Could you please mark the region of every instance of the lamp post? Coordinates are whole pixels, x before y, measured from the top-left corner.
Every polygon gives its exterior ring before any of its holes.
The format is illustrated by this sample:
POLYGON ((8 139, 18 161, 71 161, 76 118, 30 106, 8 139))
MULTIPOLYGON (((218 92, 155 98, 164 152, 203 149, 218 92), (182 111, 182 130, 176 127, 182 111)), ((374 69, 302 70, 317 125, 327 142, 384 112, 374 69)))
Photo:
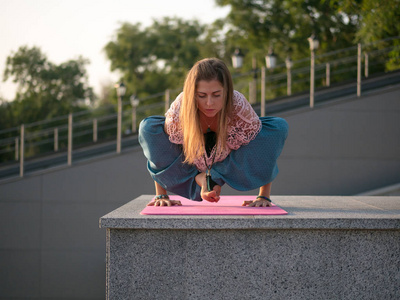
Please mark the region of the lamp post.
POLYGON ((291 70, 293 66, 293 63, 290 57, 291 56, 288 56, 285 61, 286 66, 287 70, 287 94, 289 97, 292 93, 291 85, 292 86, 291 70))
POLYGON ((252 65, 253 79, 249 84, 249 100, 251 104, 255 104, 256 103, 257 93, 257 82, 258 74, 256 58, 257 57, 253 56, 252 61, 252 65))
POLYGON ((361 45, 362 44, 358 43, 357 68, 357 97, 360 97, 361 95, 361 76, 362 58, 362 54, 361 45))
POLYGON ((130 100, 132 108, 132 133, 135 133, 137 131, 136 120, 136 109, 139 104, 139 99, 137 99, 135 95, 132 95, 130 98, 130 100))
POLYGON ((276 64, 277 58, 273 51, 272 46, 265 58, 266 62, 266 68, 262 67, 261 74, 261 109, 260 116, 263 117, 265 116, 265 102, 266 92, 265 88, 266 82, 266 69, 271 69, 275 68, 276 64))
POLYGON ((315 86, 314 88, 315 74, 315 52, 318 48, 319 46, 319 42, 317 38, 316 38, 314 34, 312 34, 308 39, 310 47, 311 53, 311 59, 310 78, 310 108, 314 108, 314 94, 315 86))
POLYGON ((232 64, 235 69, 239 69, 243 66, 243 62, 244 56, 239 48, 237 48, 233 54, 231 58, 232 58, 232 64))
POLYGON ((121 151, 121 146, 122 126, 122 101, 124 94, 125 96, 126 88, 123 82, 120 83, 115 85, 116 91, 117 91, 118 101, 118 106, 117 125, 117 150, 116 148, 117 153, 120 153, 121 151))

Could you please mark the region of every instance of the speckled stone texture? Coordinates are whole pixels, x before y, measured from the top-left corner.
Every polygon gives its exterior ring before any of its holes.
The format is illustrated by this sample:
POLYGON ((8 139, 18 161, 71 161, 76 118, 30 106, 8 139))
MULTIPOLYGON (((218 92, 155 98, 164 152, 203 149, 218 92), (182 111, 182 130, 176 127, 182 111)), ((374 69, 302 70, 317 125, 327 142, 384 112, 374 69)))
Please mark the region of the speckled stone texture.
POLYGON ((286 216, 243 217, 237 216, 212 217, 186 216, 140 216, 140 211, 150 197, 145 196, 133 201, 101 219, 101 226, 107 228, 107 299, 400 299, 400 197, 338 197, 335 202, 333 197, 297 197, 275 197, 274 202, 289 212, 286 216))

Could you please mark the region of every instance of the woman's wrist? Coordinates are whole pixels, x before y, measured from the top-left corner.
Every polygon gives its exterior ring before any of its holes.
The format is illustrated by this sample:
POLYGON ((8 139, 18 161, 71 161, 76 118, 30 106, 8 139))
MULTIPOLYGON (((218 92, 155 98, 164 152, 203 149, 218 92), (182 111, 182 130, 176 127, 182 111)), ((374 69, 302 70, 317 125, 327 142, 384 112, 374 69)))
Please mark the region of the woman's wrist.
POLYGON ((272 202, 270 198, 266 196, 260 195, 256 197, 256 200, 265 200, 269 202, 272 202))
POLYGON ((206 178, 206 174, 204 172, 200 172, 202 173, 197 174, 195 178, 196 183, 201 187, 204 185, 206 178))
POLYGON ((163 199, 165 200, 169 200, 169 196, 166 194, 159 194, 161 195, 157 195, 154 199, 155 200, 159 200, 163 199))

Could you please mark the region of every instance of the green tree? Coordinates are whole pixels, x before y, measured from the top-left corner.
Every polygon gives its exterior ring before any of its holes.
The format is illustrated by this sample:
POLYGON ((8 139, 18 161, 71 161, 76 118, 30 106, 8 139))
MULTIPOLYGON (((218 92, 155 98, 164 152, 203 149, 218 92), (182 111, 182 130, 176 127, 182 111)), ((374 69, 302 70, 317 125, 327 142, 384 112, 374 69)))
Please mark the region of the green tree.
MULTIPOLYGON (((337 8, 338 12, 346 15, 348 19, 353 20, 353 22, 357 23, 357 31, 355 35, 355 42, 359 42, 363 44, 367 44, 393 37, 400 37, 400 0, 387 0, 383 1, 367 0, 332 0, 331 3, 337 8)), ((400 68, 400 42, 397 38, 393 43, 382 43, 376 46, 379 48, 383 48, 394 45, 389 54, 390 59, 387 61, 386 66, 387 70, 394 70, 400 68)))
POLYGON ((88 102, 93 102, 95 97, 92 89, 88 84, 86 69, 85 68, 89 61, 80 57, 75 60, 71 60, 57 65, 49 61, 46 56, 38 47, 32 47, 22 46, 14 53, 7 57, 4 73, 4 81, 10 79, 17 84, 17 93, 15 99, 12 103, 12 109, 14 117, 13 123, 8 126, 16 126, 22 123, 27 123, 50 118, 86 108, 88 102))
POLYGON ((321 52, 347 47, 353 43, 356 25, 351 22, 328 1, 312 0, 305 1, 301 0, 266 0, 262 1, 256 0, 239 1, 233 0, 216 0, 217 4, 221 6, 230 5, 231 10, 227 18, 227 46, 232 47, 240 47, 254 55, 262 56, 266 54, 269 48, 273 47, 276 54, 280 55, 282 62, 289 53, 295 59, 303 58, 309 55, 307 38, 313 33, 317 35, 321 44, 321 52))
MULTIPOLYGON (((313 33, 317 35, 320 42, 320 53, 341 49, 353 46, 358 42, 365 44, 381 40, 386 38, 400 36, 400 0, 387 0, 383 1, 369 0, 250 0, 243 1, 232 0, 216 0, 217 4, 221 6, 230 5, 231 10, 223 24, 226 35, 227 52, 232 52, 235 47, 241 47, 244 52, 263 58, 271 45, 282 62, 289 53, 293 59, 301 59, 309 55, 307 38, 313 33)), ((399 42, 397 41, 388 63, 391 69, 399 68, 399 42)), ((388 46, 383 43, 381 47, 388 46)), ((247 62, 249 68, 251 61, 247 62)))
MULTIPOLYGON (((88 83, 86 70, 87 60, 80 57, 75 60, 69 60, 58 65, 51 63, 38 47, 31 47, 23 46, 7 57, 4 73, 4 81, 11 79, 17 86, 17 92, 14 101, 0 103, 0 127, 2 131, 1 139, 12 138, 17 134, 15 130, 3 130, 9 128, 17 127, 21 124, 27 124, 67 115, 68 113, 89 109, 87 104, 94 101, 94 93, 88 83)), ((45 141, 53 136, 48 132, 30 138, 25 144, 25 153, 27 157, 53 149, 51 144, 45 141)), ((0 155, 0 161, 6 161, 12 158, 11 143, 1 149, 11 151, 0 155)), ((26 127, 26 132, 43 129, 48 125, 40 123, 33 128, 26 127)), ((59 119, 50 126, 66 125, 65 119, 59 119)), ((65 142, 61 142, 60 147, 62 147, 65 142)), ((88 138, 82 136, 81 140, 88 138)))
POLYGON ((127 86, 128 90, 128 94, 133 93, 139 97, 143 97, 172 88, 177 88, 183 84, 183 79, 186 73, 196 60, 209 51, 203 50, 204 44, 204 40, 203 36, 206 26, 201 24, 197 21, 187 21, 177 18, 170 18, 166 17, 159 21, 155 20, 151 26, 143 29, 140 23, 135 24, 123 23, 116 33, 115 37, 104 48, 107 56, 111 62, 111 70, 117 70, 121 72, 123 80, 127 86))

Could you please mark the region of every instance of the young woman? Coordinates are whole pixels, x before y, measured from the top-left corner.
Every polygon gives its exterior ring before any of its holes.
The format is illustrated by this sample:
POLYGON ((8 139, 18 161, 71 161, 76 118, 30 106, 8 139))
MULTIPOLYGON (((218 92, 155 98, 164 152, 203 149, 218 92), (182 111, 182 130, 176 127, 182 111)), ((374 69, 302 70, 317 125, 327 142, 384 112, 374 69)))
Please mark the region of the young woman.
POLYGON ((153 116, 145 119, 141 122, 139 130, 139 141, 148 160, 148 169, 155 182, 156 198, 147 205, 163 206, 182 205, 179 201, 170 200, 166 191, 197 201, 205 200, 211 202, 218 202, 220 198, 221 188, 225 183, 237 190, 244 191, 259 188, 259 195, 252 201, 245 201, 242 205, 271 207, 270 195, 272 182, 278 173, 277 162, 287 136, 288 128, 286 121, 280 118, 270 117, 259 118, 249 103, 241 93, 234 91, 230 73, 223 61, 215 58, 208 58, 197 62, 188 73, 182 92, 171 105, 165 116, 153 116))

